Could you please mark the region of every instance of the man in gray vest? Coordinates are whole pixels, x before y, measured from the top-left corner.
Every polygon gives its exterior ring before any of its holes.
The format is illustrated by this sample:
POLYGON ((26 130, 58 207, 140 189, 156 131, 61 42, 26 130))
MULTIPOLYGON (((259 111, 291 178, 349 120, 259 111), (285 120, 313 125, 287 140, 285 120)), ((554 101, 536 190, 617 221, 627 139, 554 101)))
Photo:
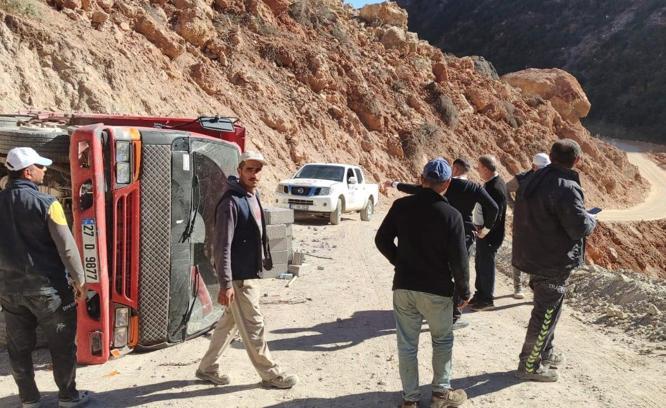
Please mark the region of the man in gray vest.
POLYGON ((265 337, 264 320, 259 308, 260 291, 258 283, 263 268, 272 269, 272 262, 266 232, 266 226, 257 188, 261 171, 266 162, 259 152, 247 151, 241 155, 238 169, 239 177, 229 177, 228 188, 217 207, 216 212, 214 254, 215 266, 220 285, 218 300, 225 308, 225 312, 218 322, 212 336, 210 345, 196 372, 197 378, 219 385, 224 385, 230 382, 229 376, 221 373, 217 361, 227 348, 237 332, 240 332, 241 338, 252 363, 260 376, 264 387, 286 389, 294 386, 298 380, 297 376, 285 374, 271 357, 265 337))
POLYGON ((0 287, 0 299, 6 324, 8 342, 7 347, 13 376, 18 386, 20 399, 24 408, 40 406, 40 394, 35 382, 32 355, 36 340, 36 329, 39 325, 45 334, 52 359, 54 379, 59 389, 59 407, 77 407, 87 402, 89 393, 76 390, 76 346, 75 341, 77 325, 76 299, 82 299, 86 296, 84 272, 79 252, 67 223, 62 206, 55 198, 39 191, 37 186, 43 183, 45 174, 52 161, 40 156, 33 148, 19 147, 8 151, 5 165, 9 170, 9 182, 5 190, 0 192, 0 287))

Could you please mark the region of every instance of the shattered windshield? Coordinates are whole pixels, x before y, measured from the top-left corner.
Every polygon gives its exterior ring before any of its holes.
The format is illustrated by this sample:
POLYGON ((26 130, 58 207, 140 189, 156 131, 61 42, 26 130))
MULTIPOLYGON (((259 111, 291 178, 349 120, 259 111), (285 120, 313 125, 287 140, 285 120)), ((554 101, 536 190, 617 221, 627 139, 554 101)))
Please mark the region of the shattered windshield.
POLYGON ((324 165, 306 165, 296 174, 295 178, 302 178, 315 179, 328 180, 342 182, 344 178, 345 168, 340 166, 324 165))

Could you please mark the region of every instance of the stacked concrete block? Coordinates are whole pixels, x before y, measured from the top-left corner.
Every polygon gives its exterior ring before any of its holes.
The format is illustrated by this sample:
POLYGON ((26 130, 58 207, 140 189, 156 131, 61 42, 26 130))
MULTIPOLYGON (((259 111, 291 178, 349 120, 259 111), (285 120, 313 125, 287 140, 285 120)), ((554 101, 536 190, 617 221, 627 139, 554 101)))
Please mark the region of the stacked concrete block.
POLYGON ((264 278, 274 278, 280 275, 288 272, 288 265, 293 252, 292 235, 292 225, 294 221, 294 214, 293 210, 280 208, 264 208, 264 215, 267 226, 267 237, 269 241, 273 263, 273 269, 269 271, 264 271, 264 278))

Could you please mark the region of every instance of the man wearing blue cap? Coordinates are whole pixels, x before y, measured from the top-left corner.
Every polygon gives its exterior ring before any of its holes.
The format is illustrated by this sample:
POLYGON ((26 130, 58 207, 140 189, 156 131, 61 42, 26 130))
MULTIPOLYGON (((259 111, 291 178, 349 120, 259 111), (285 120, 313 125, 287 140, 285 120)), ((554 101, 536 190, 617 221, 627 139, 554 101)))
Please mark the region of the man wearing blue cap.
POLYGON ((453 343, 452 324, 454 290, 461 298, 459 306, 463 307, 470 297, 468 261, 462 215, 451 206, 443 195, 450 184, 452 172, 448 162, 442 158, 436 158, 427 163, 421 176, 422 189, 413 195, 396 200, 383 221, 375 238, 376 246, 395 268, 393 284, 393 307, 396 324, 400 375, 403 388, 402 407, 417 407, 420 399, 417 352, 423 318, 428 322, 432 339, 433 355, 432 408, 454 407, 462 404, 467 398, 464 390, 452 390, 450 382, 452 365, 451 360, 453 343))

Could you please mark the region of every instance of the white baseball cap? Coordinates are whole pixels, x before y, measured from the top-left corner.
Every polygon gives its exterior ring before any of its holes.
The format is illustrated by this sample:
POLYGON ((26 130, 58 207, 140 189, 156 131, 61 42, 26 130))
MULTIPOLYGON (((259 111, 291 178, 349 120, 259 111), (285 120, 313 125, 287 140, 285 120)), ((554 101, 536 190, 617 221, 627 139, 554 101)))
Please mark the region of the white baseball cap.
POLYGON ((243 162, 249 160, 254 160, 259 162, 263 164, 263 165, 267 164, 267 163, 264 157, 260 152, 248 150, 248 151, 243 152, 240 157, 240 162, 243 162))
POLYGON ((34 164, 45 166, 49 166, 52 164, 52 160, 41 156, 33 149, 29 147, 18 147, 10 150, 7 155, 5 166, 12 171, 18 171, 26 168, 34 164))
POLYGON ((534 155, 532 162, 535 165, 539 168, 542 168, 548 166, 551 162, 549 157, 548 154, 544 153, 538 153, 534 155))

